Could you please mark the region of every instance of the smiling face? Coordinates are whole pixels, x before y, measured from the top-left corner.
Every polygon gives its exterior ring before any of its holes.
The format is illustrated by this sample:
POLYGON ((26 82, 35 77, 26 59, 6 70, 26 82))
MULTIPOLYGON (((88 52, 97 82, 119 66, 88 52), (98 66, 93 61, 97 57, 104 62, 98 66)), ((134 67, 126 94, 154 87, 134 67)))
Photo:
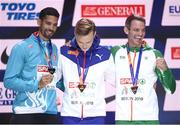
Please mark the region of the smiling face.
POLYGON ((41 19, 38 20, 39 30, 39 35, 42 39, 47 41, 53 36, 57 29, 58 19, 56 16, 47 15, 45 18, 41 19))
POLYGON ((124 32, 127 34, 128 38, 128 43, 130 47, 140 47, 143 43, 143 39, 145 35, 145 23, 139 20, 134 19, 134 20, 131 21, 129 29, 128 27, 126 27, 124 28, 124 32))

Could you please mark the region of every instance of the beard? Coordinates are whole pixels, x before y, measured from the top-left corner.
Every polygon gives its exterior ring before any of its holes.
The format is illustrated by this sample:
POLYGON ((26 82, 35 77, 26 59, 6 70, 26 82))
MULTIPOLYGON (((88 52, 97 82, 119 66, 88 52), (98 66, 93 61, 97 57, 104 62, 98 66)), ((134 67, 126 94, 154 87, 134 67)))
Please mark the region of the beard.
POLYGON ((54 35, 54 31, 46 29, 42 29, 41 27, 40 32, 40 33, 44 39, 48 40, 49 39, 54 35))
POLYGON ((44 37, 48 38, 49 39, 54 35, 54 31, 50 30, 45 30, 43 33, 44 37))

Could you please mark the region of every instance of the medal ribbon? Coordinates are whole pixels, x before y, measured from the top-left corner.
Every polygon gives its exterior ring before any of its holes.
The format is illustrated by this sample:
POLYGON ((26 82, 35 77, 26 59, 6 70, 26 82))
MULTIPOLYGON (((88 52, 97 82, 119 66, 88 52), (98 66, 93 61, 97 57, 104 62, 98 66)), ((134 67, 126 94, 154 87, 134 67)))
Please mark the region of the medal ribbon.
POLYGON ((41 40, 38 34, 38 32, 35 32, 34 34, 36 37, 38 41, 38 43, 42 52, 44 53, 45 57, 46 60, 49 67, 49 68, 53 68, 51 59, 52 57, 52 44, 50 39, 49 42, 47 45, 47 53, 44 48, 41 40))
MULTIPOLYGON (((128 59, 130 70, 132 81, 133 86, 135 86, 137 83, 139 72, 141 60, 143 47, 142 46, 141 44, 139 55, 138 58, 137 68, 136 66, 136 73, 134 77, 134 62, 133 60, 133 65, 132 65, 130 53, 130 48, 128 44, 127 45, 127 51, 128 59)), ((135 58, 134 59, 135 61, 135 58)))
POLYGON ((85 68, 86 62, 86 52, 84 52, 83 66, 83 69, 81 74, 81 69, 79 60, 77 56, 76 55, 77 63, 78 72, 80 80, 80 85, 82 81, 84 85, 84 82, 86 78, 89 68, 90 67, 85 68))
MULTIPOLYGON (((80 84, 78 85, 84 85, 85 84, 85 80, 89 69, 89 67, 85 68, 86 64, 86 51, 84 51, 83 66, 82 74, 81 71, 80 62, 78 58, 78 55, 76 55, 77 63, 78 72, 80 81, 80 84)), ((84 107, 83 102, 81 105, 81 120, 83 120, 83 115, 84 111, 83 113, 84 107)), ((92 54, 91 52, 90 58, 90 62, 91 62, 92 54)))

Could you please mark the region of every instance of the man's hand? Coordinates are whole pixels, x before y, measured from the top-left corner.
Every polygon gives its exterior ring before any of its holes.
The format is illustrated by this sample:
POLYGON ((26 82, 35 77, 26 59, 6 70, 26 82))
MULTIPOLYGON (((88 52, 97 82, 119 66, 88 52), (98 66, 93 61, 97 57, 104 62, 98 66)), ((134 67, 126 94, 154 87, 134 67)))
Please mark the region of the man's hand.
POLYGON ((70 42, 71 44, 70 40, 66 40, 65 42, 65 46, 71 47, 71 45, 70 42))
POLYGON ((39 83, 38 88, 41 89, 52 82, 53 78, 53 75, 51 74, 46 75, 42 76, 42 77, 39 83))
POLYGON ((164 58, 157 58, 156 63, 156 67, 159 69, 163 71, 167 70, 167 66, 166 62, 164 58))

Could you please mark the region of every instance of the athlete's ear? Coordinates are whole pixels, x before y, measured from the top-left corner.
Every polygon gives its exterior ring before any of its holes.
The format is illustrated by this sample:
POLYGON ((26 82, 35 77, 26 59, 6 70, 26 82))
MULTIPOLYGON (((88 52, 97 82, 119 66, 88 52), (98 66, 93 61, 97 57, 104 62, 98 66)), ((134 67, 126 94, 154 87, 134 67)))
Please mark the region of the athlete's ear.
POLYGON ((129 31, 129 30, 125 25, 124 29, 124 33, 128 35, 129 31))

